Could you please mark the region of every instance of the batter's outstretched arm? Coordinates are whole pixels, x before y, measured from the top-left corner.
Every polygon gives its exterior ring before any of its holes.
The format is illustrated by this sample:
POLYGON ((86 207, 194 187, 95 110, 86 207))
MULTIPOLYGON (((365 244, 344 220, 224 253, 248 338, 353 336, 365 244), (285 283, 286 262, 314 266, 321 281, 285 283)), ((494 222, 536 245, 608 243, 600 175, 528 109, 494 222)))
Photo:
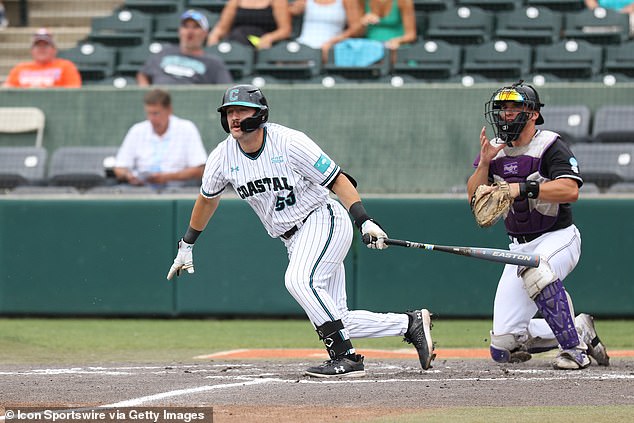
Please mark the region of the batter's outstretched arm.
POLYGON ((360 196, 357 190, 347 176, 342 173, 337 178, 332 186, 332 190, 352 216, 355 224, 359 229, 363 235, 362 240, 370 249, 383 249, 388 247, 384 242, 387 237, 387 235, 379 225, 368 216, 362 204, 360 196))
POLYGON ((190 227, 197 231, 202 232, 206 227, 216 210, 220 200, 220 196, 212 198, 207 198, 200 194, 199 194, 192 211, 190 222, 190 227))
POLYGON ((219 196, 211 199, 204 197, 200 193, 193 208, 190 220, 190 224, 185 234, 178 244, 178 251, 173 263, 168 272, 167 279, 170 280, 175 276, 179 276, 184 270, 188 273, 194 273, 193 256, 193 246, 200 233, 204 230, 217 208, 220 198, 219 196))

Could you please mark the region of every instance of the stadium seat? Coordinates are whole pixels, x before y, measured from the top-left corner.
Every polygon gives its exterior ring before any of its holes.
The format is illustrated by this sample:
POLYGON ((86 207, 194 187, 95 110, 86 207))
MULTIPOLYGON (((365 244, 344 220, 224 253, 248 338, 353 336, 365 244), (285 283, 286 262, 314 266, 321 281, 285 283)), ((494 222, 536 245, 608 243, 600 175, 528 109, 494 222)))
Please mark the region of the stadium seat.
POLYGON ((133 9, 119 9, 109 16, 92 18, 92 24, 91 31, 88 35, 88 40, 108 46, 112 46, 116 47, 138 45, 149 43, 153 27, 153 16, 133 9))
POLYGON ((115 71, 117 56, 117 49, 96 43, 88 42, 80 42, 78 45, 70 49, 60 51, 58 54, 59 57, 72 61, 76 66, 81 75, 83 82, 97 81, 112 76, 115 71))
POLYGON ((584 181, 589 182, 596 183, 601 189, 605 189, 618 182, 634 182, 634 143, 612 143, 608 144, 596 143, 578 143, 572 145, 571 149, 579 164, 581 173, 584 181))
POLYGON ((396 51, 396 58, 393 68, 394 75, 410 75, 420 79, 429 80, 441 80, 446 79, 458 74, 460 70, 462 49, 457 45, 453 45, 441 40, 433 40, 425 41, 421 40, 410 45, 402 46, 396 51))
POLYGON ((588 9, 572 13, 567 13, 565 17, 563 31, 563 37, 571 39, 579 39, 598 44, 619 44, 625 41, 629 35, 629 15, 610 9, 596 8, 592 10, 588 9))
POLYGON ((559 40, 563 21, 562 14, 543 7, 538 8, 532 7, 521 8, 508 12, 501 12, 496 15, 496 23, 495 36, 500 39, 513 40, 523 43, 535 45, 536 44, 552 44, 559 40))
POLYGON ((488 11, 497 12, 511 10, 515 9, 522 6, 525 0, 456 0, 456 6, 478 7, 488 11))
POLYGON ((47 152, 43 147, 33 147, 0 147, 0 189, 11 189, 21 185, 35 185, 40 184, 44 180, 47 152))
POLYGON ((611 194, 629 194, 634 193, 634 182, 617 182, 609 187, 606 192, 606 193, 611 194))
MULTIPOLYGON (((161 42, 167 42, 175 44, 179 44, 179 39, 180 17, 183 12, 179 11, 177 12, 157 15, 154 20, 155 25, 151 40, 161 42)), ((219 14, 206 11, 202 11, 207 18, 211 28, 215 25, 219 18, 219 14)))
POLYGON ((634 105, 606 105, 600 107, 595 111, 592 135, 598 142, 605 143, 634 143, 634 105))
POLYGON ((454 1, 450 0, 413 0, 414 6, 415 11, 429 12, 436 11, 441 11, 453 7, 454 1))
POLYGON ((253 74, 254 58, 254 51, 251 47, 235 42, 228 42, 224 41, 212 46, 205 47, 205 51, 215 55, 222 59, 230 72, 234 80, 239 80, 253 74))
POLYGON ((606 72, 623 74, 634 78, 634 40, 623 43, 617 46, 606 46, 605 50, 604 71, 606 72))
POLYGON ((439 39, 456 44, 478 44, 489 40, 493 32, 494 20, 494 15, 488 11, 483 10, 475 7, 459 6, 442 11, 429 13, 428 23, 427 28, 424 34, 425 39, 439 39))
POLYGON ((334 49, 331 49, 329 53, 327 62, 323 66, 324 73, 331 75, 338 75, 350 79, 356 79, 362 82, 375 80, 389 74, 391 67, 389 56, 390 52, 386 49, 384 58, 367 66, 343 66, 335 64, 334 53, 334 49))
POLYGON ((123 8, 138 10, 145 13, 152 14, 168 13, 182 10, 185 6, 186 0, 125 0, 123 4, 123 8))
POLYGON ((546 7, 553 10, 569 12, 570 11, 578 11, 583 10, 586 8, 584 0, 526 0, 526 6, 541 6, 546 7))
POLYGON ((530 46, 524 45, 512 40, 505 41, 501 40, 487 42, 477 45, 468 45, 464 47, 464 62, 462 68, 464 73, 477 74, 498 80, 516 80, 524 76, 531 69, 531 64, 532 50, 530 46))
POLYGON ((204 9, 214 13, 220 13, 226 4, 228 0, 187 0, 187 7, 189 8, 204 9))
POLYGON ((538 73, 551 73, 565 80, 571 80, 588 79, 599 74, 602 66, 602 62, 603 50, 601 46, 593 45, 586 41, 582 40, 563 40, 552 45, 539 45, 535 47, 535 59, 533 65, 533 70, 538 73))
POLYGON ((64 147, 60 147, 52 153, 47 176, 49 185, 56 186, 71 186, 81 189, 86 189, 101 185, 105 185, 110 182, 114 182, 114 178, 110 178, 118 149, 116 146, 83 146, 75 147, 68 146, 64 147))
POLYGON ((136 86, 138 84, 136 78, 132 76, 119 75, 116 75, 103 79, 99 81, 95 81, 94 85, 109 86, 116 88, 124 88, 132 86, 136 86))
POLYGON ((590 182, 585 182, 585 180, 582 186, 581 186, 579 190, 581 194, 597 194, 601 193, 601 189, 596 183, 590 182))
POLYGON ((314 49, 310 47, 299 43, 295 41, 281 41, 274 44, 271 48, 258 51, 256 60, 254 66, 254 71, 256 75, 267 75, 272 76, 280 80, 306 80, 318 75, 321 73, 322 63, 322 54, 320 49, 314 49))
POLYGON ((135 76, 144 64, 148 58, 154 54, 158 54, 164 49, 165 45, 154 41, 153 43, 127 47, 122 47, 118 49, 119 59, 116 68, 116 73, 125 76, 135 76))
POLYGON ((35 131, 35 139, 34 143, 35 147, 42 147, 43 141, 43 136, 46 118, 42 110, 36 107, 0 107, 0 137, 3 141, 3 145, 12 145, 11 138, 15 142, 22 142, 24 139, 23 135, 29 134, 35 131))
POLYGON ((559 133, 562 139, 569 144, 581 142, 591 142, 590 133, 591 111, 586 105, 546 105, 540 112, 544 119, 544 128, 559 133))

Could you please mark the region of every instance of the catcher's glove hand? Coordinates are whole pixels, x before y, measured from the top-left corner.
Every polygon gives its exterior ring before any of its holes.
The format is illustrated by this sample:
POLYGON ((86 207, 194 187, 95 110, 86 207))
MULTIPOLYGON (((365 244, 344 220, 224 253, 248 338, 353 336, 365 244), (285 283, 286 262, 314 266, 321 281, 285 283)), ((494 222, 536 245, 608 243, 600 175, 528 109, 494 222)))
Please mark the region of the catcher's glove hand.
POLYGON ((509 184, 504 181, 494 183, 490 186, 486 185, 480 185, 476 190, 471 200, 471 208, 478 225, 482 227, 489 227, 496 223, 502 216, 506 216, 514 200, 511 195, 509 184))

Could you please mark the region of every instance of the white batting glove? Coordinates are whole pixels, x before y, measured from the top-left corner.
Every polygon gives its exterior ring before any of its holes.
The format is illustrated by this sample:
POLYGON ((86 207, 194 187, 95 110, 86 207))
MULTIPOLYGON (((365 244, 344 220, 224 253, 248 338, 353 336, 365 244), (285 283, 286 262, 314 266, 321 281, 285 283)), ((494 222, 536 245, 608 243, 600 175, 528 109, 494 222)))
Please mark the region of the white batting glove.
POLYGON ((194 274, 193 257, 192 250, 194 244, 187 243, 181 239, 178 244, 178 251, 175 259, 167 275, 167 279, 170 280, 172 279, 174 275, 179 276, 182 271, 186 271, 190 274, 194 274))
POLYGON ((384 239, 387 238, 387 235, 380 226, 371 220, 366 220, 361 226, 361 230, 363 242, 367 245, 368 248, 375 249, 385 249, 389 247, 385 244, 384 239))

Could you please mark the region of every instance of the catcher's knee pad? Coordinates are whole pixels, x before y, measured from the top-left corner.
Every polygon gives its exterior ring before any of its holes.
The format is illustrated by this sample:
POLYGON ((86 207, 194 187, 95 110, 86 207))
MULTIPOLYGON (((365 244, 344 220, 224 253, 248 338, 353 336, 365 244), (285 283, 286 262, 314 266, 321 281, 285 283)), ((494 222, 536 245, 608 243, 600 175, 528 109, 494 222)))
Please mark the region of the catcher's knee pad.
POLYGON ((491 332, 491 336, 490 353, 493 360, 499 363, 515 363, 524 362, 530 360, 531 355, 528 351, 527 353, 525 344, 520 341, 521 338, 525 338, 528 336, 523 336, 512 334, 507 334, 497 335, 491 332))
POLYGON ((528 294, 530 298, 534 300, 544 288, 558 280, 558 279, 548 262, 544 257, 541 257, 540 264, 537 268, 529 268, 522 271, 521 277, 528 294))
POLYGON ((354 348, 349 338, 349 335, 342 322, 340 319, 334 321, 330 321, 316 327, 316 331, 321 341, 323 341, 328 353, 331 358, 333 358, 347 354, 354 348))

